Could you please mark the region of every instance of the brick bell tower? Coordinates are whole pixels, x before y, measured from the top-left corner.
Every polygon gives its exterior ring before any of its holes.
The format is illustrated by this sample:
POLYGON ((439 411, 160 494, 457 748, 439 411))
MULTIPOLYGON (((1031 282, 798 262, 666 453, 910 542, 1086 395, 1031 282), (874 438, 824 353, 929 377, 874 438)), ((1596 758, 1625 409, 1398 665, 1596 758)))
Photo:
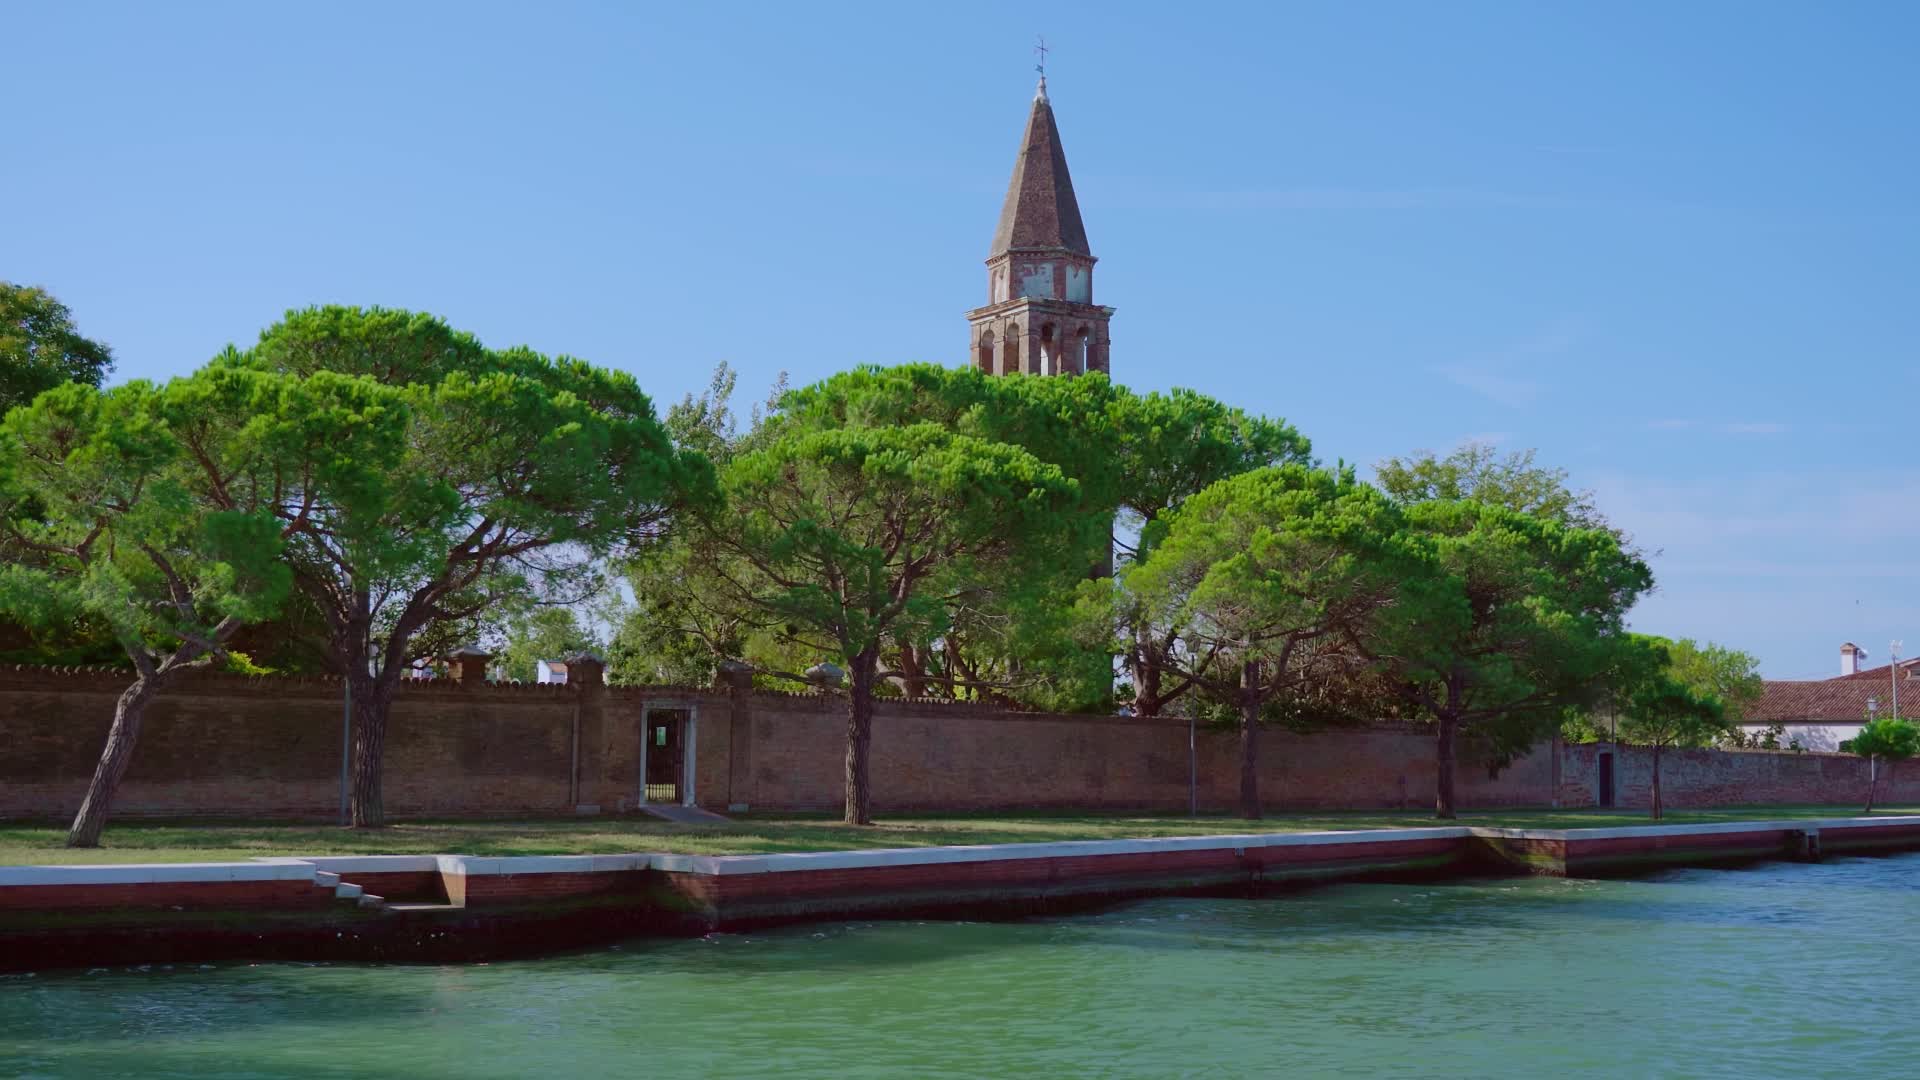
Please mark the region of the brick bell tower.
POLYGON ((1092 280, 1095 257, 1091 254, 1042 72, 988 259, 989 303, 969 312, 971 356, 982 371, 995 375, 1018 373, 1056 375, 1109 370, 1109 322, 1114 309, 1093 303, 1092 280))

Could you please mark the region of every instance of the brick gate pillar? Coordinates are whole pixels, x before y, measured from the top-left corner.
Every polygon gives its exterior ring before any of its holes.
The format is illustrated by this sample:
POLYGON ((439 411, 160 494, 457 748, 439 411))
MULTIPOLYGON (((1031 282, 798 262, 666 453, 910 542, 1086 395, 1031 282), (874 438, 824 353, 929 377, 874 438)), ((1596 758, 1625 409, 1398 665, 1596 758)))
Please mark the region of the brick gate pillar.
POLYGON ((753 754, 752 671, 748 665, 730 661, 722 663, 716 673, 715 684, 726 692, 729 731, 728 792, 726 802, 728 812, 744 812, 750 809, 753 799, 753 754))
POLYGON ((582 653, 567 660, 567 681, 575 697, 573 728, 571 735, 572 755, 570 789, 574 812, 578 814, 599 814, 607 783, 608 756, 607 747, 605 661, 590 653, 582 653))

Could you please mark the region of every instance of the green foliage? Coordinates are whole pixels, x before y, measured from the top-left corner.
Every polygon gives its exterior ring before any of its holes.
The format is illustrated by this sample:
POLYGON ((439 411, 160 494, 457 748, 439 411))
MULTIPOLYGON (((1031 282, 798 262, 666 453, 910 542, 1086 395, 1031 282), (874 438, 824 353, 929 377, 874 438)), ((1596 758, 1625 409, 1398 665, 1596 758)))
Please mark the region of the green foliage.
MULTIPOLYGON (((750 614, 732 604, 715 571, 718 553, 683 534, 643 551, 624 565, 634 601, 619 613, 608 648, 608 681, 617 685, 710 685, 719 661, 745 659, 764 664, 773 659, 764 649, 756 649, 750 614)), ((785 657, 769 666, 790 668, 785 657)))
MULTIPOLYGON (((1920 751, 1920 726, 1909 720, 1892 716, 1870 719, 1856 736, 1841 745, 1842 751, 1856 754, 1890 765, 1911 758, 1920 751)), ((1864 812, 1871 813, 1881 770, 1876 766, 1871 770, 1864 812)))
MULTIPOLYGON (((1729 726, 1725 741, 1727 746, 1734 748, 1769 750, 1778 750, 1782 748, 1780 740, 1785 736, 1785 724, 1780 722, 1774 722, 1762 730, 1750 734, 1735 726, 1729 726)), ((1788 749, 1802 750, 1796 739, 1788 749)))
POLYGON ((1534 449, 1500 455, 1490 443, 1468 442, 1442 459, 1428 450, 1403 458, 1388 458, 1375 465, 1377 484, 1403 507, 1426 502, 1477 502, 1501 507, 1575 528, 1612 530, 1593 502, 1592 493, 1570 489, 1566 470, 1536 465, 1534 449))
POLYGON ((1650 807, 1653 819, 1665 816, 1661 779, 1661 751, 1674 747, 1707 747, 1725 738, 1728 728, 1724 705, 1716 695, 1696 689, 1674 676, 1669 641, 1651 635, 1629 634, 1615 643, 1611 668, 1602 676, 1622 740, 1652 748, 1650 807))
POLYGON ((718 552, 738 559, 727 587, 780 636, 851 665, 876 653, 889 632, 937 630, 945 625, 945 603, 926 588, 946 571, 1070 532, 1079 495, 1075 482, 1018 447, 961 435, 925 422, 897 428, 848 428, 800 432, 788 428, 768 446, 734 459, 723 476, 727 510, 707 523, 706 538, 718 552))
MULTIPOLYGON (((282 541, 271 517, 219 506, 197 489, 167 414, 183 395, 180 382, 158 391, 148 383, 135 382, 103 392, 77 382, 57 387, 8 415, 0 430, 0 521, 19 557, 0 567, 0 605, 13 617, 33 626, 61 626, 82 618, 105 628, 144 674, 160 673, 219 654, 236 627, 271 616, 288 591, 291 576, 279 559, 282 541)), ((212 458, 217 467, 229 470, 247 467, 247 451, 212 458)))
POLYGON ((1711 643, 1702 645, 1690 639, 1673 640, 1649 635, 1631 635, 1639 647, 1617 659, 1618 668, 1609 674, 1592 711, 1579 708, 1571 710, 1561 730, 1568 741, 1593 741, 1619 729, 1618 713, 1631 705, 1627 699, 1637 688, 1662 678, 1693 693, 1697 699, 1718 701, 1723 719, 1715 736, 1721 744, 1737 748, 1778 749, 1785 727, 1778 724, 1748 737, 1739 726, 1747 709, 1764 694, 1764 683, 1757 670, 1757 660, 1747 653, 1711 643), (1607 720, 1597 716, 1597 710, 1611 714, 1607 720))
POLYGON ((698 453, 677 451, 632 377, 564 357, 551 359, 524 347, 495 352, 430 316, 393 310, 328 307, 291 312, 248 351, 227 350, 206 374, 209 411, 221 420, 197 429, 194 437, 212 444, 258 425, 365 415, 382 419, 386 439, 375 453, 328 463, 329 470, 310 475, 272 463, 236 484, 208 474, 203 480, 239 507, 267 509, 280 522, 298 585, 320 611, 337 667, 356 683, 354 823, 381 824, 378 788, 387 707, 402 670, 471 642, 491 612, 576 594, 593 583, 597 561, 655 539, 675 508, 712 497, 712 469, 698 453), (250 377, 282 376, 278 398, 256 404, 250 377))
POLYGON ((592 632, 581 624, 573 609, 565 606, 540 606, 516 616, 508 623, 502 645, 494 662, 504 679, 520 682, 532 682, 536 679, 538 661, 564 661, 582 652, 597 652, 605 648, 592 632))
POLYGON ((1013 445, 962 434, 925 419, 902 426, 811 427, 789 415, 773 426, 764 445, 733 458, 722 472, 725 508, 703 516, 694 557, 709 577, 712 594, 743 635, 759 633, 778 644, 834 659, 849 671, 851 704, 845 820, 870 823, 868 753, 872 696, 883 679, 915 677, 912 671, 880 672, 881 654, 891 643, 937 639, 951 626, 952 604, 966 584, 981 581, 1019 552, 1066 546, 1085 532, 1078 485, 1058 468, 1013 445))
POLYGON ((256 664, 250 655, 236 650, 229 649, 223 654, 220 664, 220 670, 227 673, 243 675, 267 675, 276 673, 274 669, 256 664))
POLYGON ((1176 632, 1183 671, 1204 678, 1216 662, 1232 670, 1247 662, 1274 663, 1274 677, 1290 682, 1296 673, 1284 670, 1308 642, 1354 632, 1391 601, 1404 562, 1396 541, 1400 517, 1376 490, 1357 482, 1350 471, 1336 472, 1291 465, 1246 473, 1211 485, 1170 516, 1163 539, 1145 560, 1125 574, 1125 588, 1137 599, 1154 629, 1176 632))
POLYGON ((27 404, 42 392, 69 382, 98 387, 113 365, 111 349, 78 333, 68 308, 42 289, 0 281, 0 418, 13 408, 27 404))
POLYGON ((1401 603, 1381 625, 1369 648, 1391 668, 1412 705, 1446 729, 1457 729, 1496 770, 1553 731, 1569 708, 1590 706, 1631 653, 1622 624, 1626 610, 1652 586, 1651 572, 1608 531, 1573 527, 1482 502, 1418 502, 1407 509, 1411 529, 1421 538, 1429 572, 1410 578, 1401 603))
POLYGON ((1668 642, 1669 664, 1668 671, 1672 678, 1701 696, 1717 698, 1723 705, 1726 723, 1735 731, 1749 709, 1764 695, 1764 681, 1759 672, 1757 658, 1746 652, 1709 642, 1702 645, 1689 638, 1668 642))
MULTIPOLYGON (((906 693, 960 696, 992 695, 1031 708, 1110 709, 1113 651, 1133 651, 1131 639, 1086 630, 1070 603, 1081 583, 1110 564, 1115 518, 1130 528, 1157 517, 1217 478, 1263 465, 1308 459, 1307 442, 1284 423, 1257 419, 1191 392, 1137 396, 1097 374, 1072 379, 987 376, 973 369, 911 364, 894 367, 861 367, 785 393, 768 419, 740 437, 729 405, 734 379, 723 367, 706 394, 678 405, 668 420, 680 445, 705 447, 718 461, 799 433, 894 428, 926 423, 957 436, 1019 447, 1077 484, 1080 508, 1046 544, 958 562, 940 576, 941 614, 900 623, 883 645, 906 693)), ((641 611, 613 645, 615 671, 628 664, 660 673, 710 675, 716 648, 738 649, 764 667, 796 647, 762 631, 691 615, 716 606, 699 600, 700 584, 677 572, 650 582, 642 565, 631 578, 641 611), (672 624, 701 643, 690 654, 677 656, 659 628, 672 624)))
POLYGON ((723 361, 716 367, 706 391, 699 395, 688 394, 667 412, 663 422, 675 446, 701 454, 716 465, 722 465, 750 442, 761 429, 766 418, 778 405, 787 392, 785 372, 781 374, 764 405, 755 405, 750 412, 746 431, 740 431, 739 420, 731 405, 739 373, 723 361))
POLYGON ((1841 744, 1840 751, 1891 762, 1906 760, 1920 752, 1920 726, 1905 718, 1881 717, 1869 720, 1854 738, 1841 744))
POLYGON ((1160 661, 1170 673, 1205 692, 1206 701, 1187 703, 1197 713, 1211 703, 1238 711, 1242 730, 1241 814, 1260 817, 1255 734, 1262 719, 1282 719, 1296 726, 1346 711, 1344 688, 1360 684, 1365 660, 1350 646, 1397 599, 1410 566, 1399 514, 1377 491, 1355 480, 1350 470, 1328 471, 1292 464, 1242 474, 1210 485, 1167 516, 1163 535, 1143 560, 1125 572, 1117 606, 1122 621, 1130 617, 1164 648, 1160 661))
POLYGON ((1620 718, 1620 734, 1629 743, 1663 748, 1711 746, 1722 737, 1726 728, 1725 707, 1717 697, 1702 694, 1661 672, 1634 690, 1620 718))
POLYGON ((985 376, 976 370, 917 364, 890 368, 863 367, 787 393, 765 434, 884 428, 920 423, 985 444, 1017 447, 1075 484, 1078 509, 1058 519, 1044 542, 1001 545, 991 552, 952 561, 929 589, 943 609, 936 617, 907 620, 891 631, 886 647, 904 693, 966 696, 992 695, 1030 708, 1110 708, 1112 675, 1109 654, 1091 652, 1067 631, 1075 587, 1110 560, 1112 522, 1119 495, 1110 413, 1124 393, 1099 375, 1070 379, 985 376))
POLYGON ((1289 464, 1311 465, 1311 443, 1286 422, 1254 416, 1190 390, 1176 389, 1167 394, 1155 392, 1140 396, 1126 394, 1118 398, 1112 411, 1121 487, 1120 507, 1141 532, 1136 557, 1150 549, 1159 531, 1154 527, 1161 517, 1219 481, 1259 469, 1289 464))
POLYGON ((334 638, 362 640, 377 670, 397 669, 450 647, 454 632, 470 633, 474 619, 506 602, 563 594, 592 576, 594 558, 646 541, 662 526, 671 505, 710 489, 710 470, 696 453, 676 453, 631 376, 520 349, 494 353, 428 315, 335 307, 293 312, 246 354, 229 352, 216 371, 284 371, 320 393, 344 376, 369 376, 383 391, 379 407, 398 418, 396 456, 379 468, 322 479, 303 491, 301 477, 274 476, 276 488, 300 494, 281 501, 279 513, 290 533, 290 552, 306 589, 322 609, 334 638))
MULTIPOLYGON (((762 633, 756 633, 714 592, 712 568, 699 559, 682 536, 637 551, 621 568, 634 600, 609 614, 613 633, 608 645, 608 682, 632 685, 707 685, 712 681, 719 661, 744 659, 763 667, 789 669, 810 664, 762 633)), ((705 393, 688 395, 668 411, 664 424, 675 446, 722 466, 762 438, 767 418, 788 392, 783 372, 764 406, 753 406, 744 432, 732 404, 738 375, 728 364, 718 364, 705 393)))

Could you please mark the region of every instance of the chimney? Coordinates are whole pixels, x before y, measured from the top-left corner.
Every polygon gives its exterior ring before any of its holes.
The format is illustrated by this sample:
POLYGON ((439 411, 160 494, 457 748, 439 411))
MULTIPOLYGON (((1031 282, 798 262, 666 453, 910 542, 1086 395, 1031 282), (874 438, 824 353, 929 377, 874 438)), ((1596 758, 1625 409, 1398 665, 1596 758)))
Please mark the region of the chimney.
POLYGON ((1856 674, 1860 671, 1862 663, 1867 657, 1866 651, 1850 642, 1846 642, 1840 647, 1841 661, 1841 676, 1847 676, 1856 674))

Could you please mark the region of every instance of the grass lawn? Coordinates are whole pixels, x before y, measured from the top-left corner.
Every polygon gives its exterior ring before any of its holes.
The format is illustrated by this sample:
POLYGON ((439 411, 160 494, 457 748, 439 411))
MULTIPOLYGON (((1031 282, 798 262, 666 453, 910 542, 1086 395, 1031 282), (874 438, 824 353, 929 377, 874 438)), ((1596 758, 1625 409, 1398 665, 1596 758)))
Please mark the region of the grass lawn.
MULTIPOLYGON (((246 860, 257 856, 436 853, 498 856, 648 852, 734 854, 1292 831, 1423 827, 1441 824, 1419 812, 1321 812, 1275 814, 1258 823, 1225 816, 1061 813, 959 814, 887 816, 870 828, 848 827, 825 815, 744 815, 726 825, 686 826, 639 816, 503 821, 408 821, 383 830, 353 831, 327 825, 225 821, 127 821, 110 823, 97 850, 64 849, 65 828, 38 824, 0 823, 0 865, 246 860)), ((1608 810, 1519 810, 1464 813, 1458 824, 1538 828, 1582 828, 1650 824, 1644 812, 1608 810)), ((1663 823, 1680 824, 1763 819, 1854 816, 1858 805, 1839 806, 1759 806, 1670 813, 1663 823)), ((1920 813, 1920 809, 1884 808, 1876 814, 1920 813)))

